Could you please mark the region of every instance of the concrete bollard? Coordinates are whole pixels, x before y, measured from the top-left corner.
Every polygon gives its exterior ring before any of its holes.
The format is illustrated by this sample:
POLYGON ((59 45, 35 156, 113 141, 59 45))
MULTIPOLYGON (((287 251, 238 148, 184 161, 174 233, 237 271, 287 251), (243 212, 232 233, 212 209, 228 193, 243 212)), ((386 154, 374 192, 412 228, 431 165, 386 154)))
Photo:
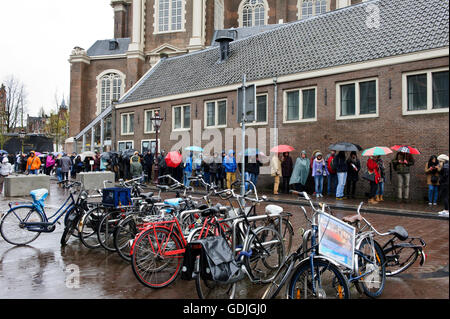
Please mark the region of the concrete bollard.
MULTIPOLYGON (((104 181, 108 181, 115 182, 115 173, 108 171, 102 172, 88 172, 78 173, 76 179, 84 184, 84 189, 90 191, 94 191, 98 189, 104 189, 104 181)), ((106 184, 106 187, 113 187, 114 184, 108 183, 110 184, 106 184)))
POLYGON ((13 197, 30 196, 30 192, 33 190, 44 188, 48 189, 50 193, 50 176, 41 174, 43 175, 11 175, 5 178, 4 183, 4 191, 5 197, 13 197))

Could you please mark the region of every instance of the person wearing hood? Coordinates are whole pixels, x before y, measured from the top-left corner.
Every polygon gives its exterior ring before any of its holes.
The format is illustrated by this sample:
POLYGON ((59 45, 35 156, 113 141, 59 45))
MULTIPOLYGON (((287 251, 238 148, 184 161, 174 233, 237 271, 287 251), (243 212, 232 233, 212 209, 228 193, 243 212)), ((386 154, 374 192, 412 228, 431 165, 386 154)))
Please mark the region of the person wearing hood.
POLYGON ((2 193, 3 189, 3 187, 4 179, 8 176, 13 172, 13 167, 9 161, 7 157, 3 157, 2 160, 2 162, 0 164, 0 194, 2 193))
POLYGON ((291 178, 289 184, 293 186, 297 191, 301 192, 306 190, 306 181, 307 181, 310 169, 310 161, 307 157, 306 151, 304 150, 303 150, 300 155, 297 159, 295 163, 291 178))
POLYGON ((193 152, 191 151, 188 158, 186 160, 184 166, 184 184, 187 188, 188 187, 190 186, 190 182, 189 177, 193 176, 192 175, 193 167, 192 169, 193 161, 193 152))
POLYGON ((229 154, 224 158, 223 163, 223 164, 225 171, 227 184, 227 188, 231 190, 231 184, 235 182, 236 178, 236 173, 237 167, 236 160, 234 156, 234 152, 235 151, 231 150, 227 153, 229 154))
POLYGON ((34 151, 31 151, 27 161, 26 170, 31 174, 37 175, 39 170, 41 166, 41 161, 38 156, 36 156, 34 151))
POLYGON ((314 179, 315 185, 315 190, 316 196, 317 198, 322 197, 323 197, 323 182, 324 176, 328 176, 327 164, 325 160, 324 160, 321 152, 316 152, 312 167, 312 175, 314 179))
POLYGON ((135 152, 135 154, 131 157, 130 162, 130 174, 133 179, 136 178, 141 177, 142 175, 142 170, 143 172, 142 166, 140 162, 140 158, 137 152, 135 152))
POLYGON ((45 173, 46 175, 50 175, 52 170, 55 165, 55 159, 54 155, 50 154, 48 154, 48 156, 46 158, 45 173))

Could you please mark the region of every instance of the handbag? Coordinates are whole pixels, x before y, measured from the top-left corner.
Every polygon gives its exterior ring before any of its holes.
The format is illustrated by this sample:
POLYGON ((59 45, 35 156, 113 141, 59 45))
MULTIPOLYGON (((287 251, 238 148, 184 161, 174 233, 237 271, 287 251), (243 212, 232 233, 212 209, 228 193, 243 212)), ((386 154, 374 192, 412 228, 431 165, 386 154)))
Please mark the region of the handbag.
POLYGON ((365 171, 362 176, 362 178, 367 180, 371 182, 375 182, 375 173, 370 173, 367 171, 365 171))

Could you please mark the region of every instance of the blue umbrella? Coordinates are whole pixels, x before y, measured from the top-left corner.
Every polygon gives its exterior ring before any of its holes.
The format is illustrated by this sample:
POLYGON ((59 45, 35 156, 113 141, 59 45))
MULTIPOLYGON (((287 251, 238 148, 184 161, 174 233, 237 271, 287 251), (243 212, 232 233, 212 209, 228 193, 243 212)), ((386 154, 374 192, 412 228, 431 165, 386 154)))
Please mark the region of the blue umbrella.
MULTIPOLYGON (((254 148, 249 148, 245 150, 244 155, 247 156, 255 156, 261 153, 258 149, 254 148)), ((240 152, 240 155, 242 155, 242 152, 240 152)))
POLYGON ((0 153, 1 155, 6 154, 10 154, 8 152, 4 150, 0 150, 0 153))
POLYGON ((184 149, 188 151, 199 152, 203 152, 203 148, 196 146, 191 146, 184 149))

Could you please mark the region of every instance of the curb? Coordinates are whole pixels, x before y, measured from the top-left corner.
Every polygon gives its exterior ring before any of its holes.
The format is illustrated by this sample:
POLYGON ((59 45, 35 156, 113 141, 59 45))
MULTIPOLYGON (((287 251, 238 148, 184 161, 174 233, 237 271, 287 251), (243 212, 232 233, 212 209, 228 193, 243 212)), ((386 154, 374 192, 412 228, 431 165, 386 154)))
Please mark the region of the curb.
MULTIPOLYGON (((449 221, 448 217, 441 216, 436 213, 425 212, 419 211, 411 211, 399 209, 385 208, 377 207, 379 208, 367 208, 367 204, 361 208, 361 212, 375 214, 395 216, 400 216, 414 218, 418 218, 433 219, 440 220, 449 221)), ((285 204, 294 205, 308 205, 309 207, 309 202, 305 200, 298 200, 276 199, 268 197, 268 202, 273 203, 285 204)), ((356 212, 358 205, 340 204, 332 204, 325 202, 327 205, 333 209, 336 209, 356 212)), ((206 195, 206 192, 195 191, 190 194, 201 195, 206 195)), ((151 187, 146 187, 152 191, 158 191, 158 189, 151 187)), ((320 202, 313 200, 314 205, 320 202)), ((176 193, 172 191, 168 192, 176 193)))

